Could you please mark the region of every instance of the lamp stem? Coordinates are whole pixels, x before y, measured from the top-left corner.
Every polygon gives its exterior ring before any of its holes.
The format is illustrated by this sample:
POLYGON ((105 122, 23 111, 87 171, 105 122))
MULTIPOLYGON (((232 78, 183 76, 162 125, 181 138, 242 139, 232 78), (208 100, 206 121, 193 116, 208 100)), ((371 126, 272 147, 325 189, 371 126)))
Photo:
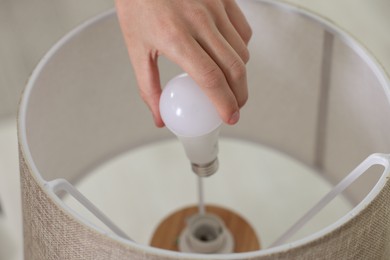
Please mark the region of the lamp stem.
POLYGON ((200 215, 204 215, 205 213, 204 196, 203 183, 203 177, 199 176, 198 177, 198 198, 199 200, 198 205, 199 213, 200 215))

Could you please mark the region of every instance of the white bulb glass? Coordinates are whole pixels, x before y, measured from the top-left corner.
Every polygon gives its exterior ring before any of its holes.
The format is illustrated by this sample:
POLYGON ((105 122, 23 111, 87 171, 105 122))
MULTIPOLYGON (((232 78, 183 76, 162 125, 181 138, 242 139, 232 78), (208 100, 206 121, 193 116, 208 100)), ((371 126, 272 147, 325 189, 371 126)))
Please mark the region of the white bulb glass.
POLYGON ((205 175, 209 175, 215 172, 217 167, 218 141, 219 131, 222 121, 216 109, 209 99, 201 89, 188 74, 183 74, 174 78, 168 82, 161 95, 160 102, 160 113, 167 128, 173 132, 181 141, 185 149, 187 156, 191 162, 195 172, 200 175, 202 170, 206 170, 205 175))

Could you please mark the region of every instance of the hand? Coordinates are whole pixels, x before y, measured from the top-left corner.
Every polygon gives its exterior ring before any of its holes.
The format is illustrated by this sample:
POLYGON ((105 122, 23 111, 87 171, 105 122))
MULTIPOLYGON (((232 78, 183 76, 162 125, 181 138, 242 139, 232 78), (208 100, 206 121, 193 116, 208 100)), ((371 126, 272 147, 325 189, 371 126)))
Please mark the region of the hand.
POLYGON ((159 101, 161 90, 157 60, 159 55, 163 55, 177 64, 192 77, 205 92, 216 107, 223 121, 229 124, 235 124, 239 119, 239 109, 246 103, 248 96, 246 70, 245 64, 250 60, 247 45, 251 37, 251 29, 244 16, 234 0, 116 0, 116 6, 119 20, 128 50, 129 55, 139 84, 140 94, 152 112, 156 126, 164 126, 159 110, 159 101))

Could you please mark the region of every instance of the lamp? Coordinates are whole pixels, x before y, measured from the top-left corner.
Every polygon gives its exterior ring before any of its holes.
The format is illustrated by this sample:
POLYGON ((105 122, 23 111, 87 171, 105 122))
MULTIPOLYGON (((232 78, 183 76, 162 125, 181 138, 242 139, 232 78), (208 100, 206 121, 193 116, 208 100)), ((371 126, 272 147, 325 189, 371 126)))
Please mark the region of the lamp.
MULTIPOLYGON (((222 173, 210 177, 208 201, 232 206, 255 226, 269 213, 284 209, 287 213, 273 215, 273 221, 265 224, 277 228, 283 223, 282 230, 275 232, 259 229, 258 234, 262 241, 267 241, 267 233, 282 233, 305 213, 301 201, 286 203, 294 196, 309 198, 320 189, 314 183, 332 183, 338 193, 349 185, 336 185, 344 176, 362 177, 345 191, 344 195, 351 208, 331 223, 295 240, 288 236, 282 236, 264 244, 265 248, 252 252, 212 255, 212 259, 341 259, 346 258, 383 259, 389 253, 390 211, 388 205, 390 190, 388 179, 388 155, 390 148, 390 128, 389 81, 382 70, 360 45, 337 27, 319 17, 293 6, 269 1, 241 1, 241 6, 253 30, 253 37, 250 44, 251 60, 248 66, 248 80, 250 87, 250 100, 242 112, 242 117, 238 126, 226 128, 221 134, 220 164, 222 173), (275 167, 290 165, 274 172, 269 178, 262 178, 266 172, 257 170, 267 163, 275 167), (248 161, 251 167, 243 169, 244 161, 231 160, 232 156, 248 161), (255 196, 263 191, 267 200, 255 196), (258 174, 244 175, 253 168, 258 174), (223 159, 222 153, 230 149, 230 153, 223 159), (229 170, 237 170, 231 178, 229 170), (223 175, 223 165, 229 166, 223 175), (307 181, 312 176, 318 181, 307 181), (294 186, 299 188, 294 192, 290 192, 294 186)), ((210 255, 180 253, 147 246, 119 225, 120 215, 100 210, 87 200, 88 196, 83 189, 92 173, 102 170, 103 165, 129 152, 138 152, 164 144, 170 146, 168 131, 153 128, 149 114, 135 91, 135 78, 132 74, 115 16, 112 11, 87 22, 69 34, 51 49, 35 70, 23 95, 18 121, 25 246, 26 259, 207 259, 210 255), (101 226, 93 223, 63 202, 62 192, 68 193, 84 205, 106 225, 101 226)), ((153 212, 161 208, 161 212, 184 206, 191 200, 185 180, 174 179, 173 184, 181 196, 177 198, 168 187, 161 193, 161 178, 168 178, 169 172, 160 167, 161 171, 139 177, 143 172, 143 167, 128 172, 129 181, 124 183, 132 186, 133 197, 109 203, 115 204, 133 201, 133 217, 126 220, 141 228, 152 224, 147 221, 157 216, 153 212), (157 196, 164 200, 164 204, 152 202, 157 196), (140 208, 147 208, 149 212, 139 215, 140 208), (135 185, 144 179, 148 185, 135 185), (139 196, 146 188, 148 196, 139 196)), ((160 64, 162 78, 164 82, 181 72, 177 67, 163 59, 160 64)), ((117 187, 103 186, 99 187, 106 198, 117 191, 117 187)), ((340 184, 349 184, 356 178, 348 178, 340 184)), ((171 166, 180 170, 179 162, 171 166)))

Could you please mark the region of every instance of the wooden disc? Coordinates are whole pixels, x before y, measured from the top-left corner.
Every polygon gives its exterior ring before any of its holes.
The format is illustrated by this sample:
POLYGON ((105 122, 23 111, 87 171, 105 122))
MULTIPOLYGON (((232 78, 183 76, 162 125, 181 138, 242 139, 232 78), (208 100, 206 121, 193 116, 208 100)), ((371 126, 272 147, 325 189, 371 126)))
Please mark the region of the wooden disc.
MULTIPOLYGON (((260 249, 260 242, 253 229, 246 220, 233 211, 216 206, 206 205, 206 212, 214 214, 218 216, 224 221, 225 225, 233 235, 235 245, 234 250, 235 253, 253 251, 260 249)), ((192 206, 177 211, 170 215, 161 222, 154 232, 151 242, 151 246, 174 251, 179 251, 178 246, 178 239, 182 231, 186 225, 186 221, 189 217, 198 212, 198 206, 192 206)))

